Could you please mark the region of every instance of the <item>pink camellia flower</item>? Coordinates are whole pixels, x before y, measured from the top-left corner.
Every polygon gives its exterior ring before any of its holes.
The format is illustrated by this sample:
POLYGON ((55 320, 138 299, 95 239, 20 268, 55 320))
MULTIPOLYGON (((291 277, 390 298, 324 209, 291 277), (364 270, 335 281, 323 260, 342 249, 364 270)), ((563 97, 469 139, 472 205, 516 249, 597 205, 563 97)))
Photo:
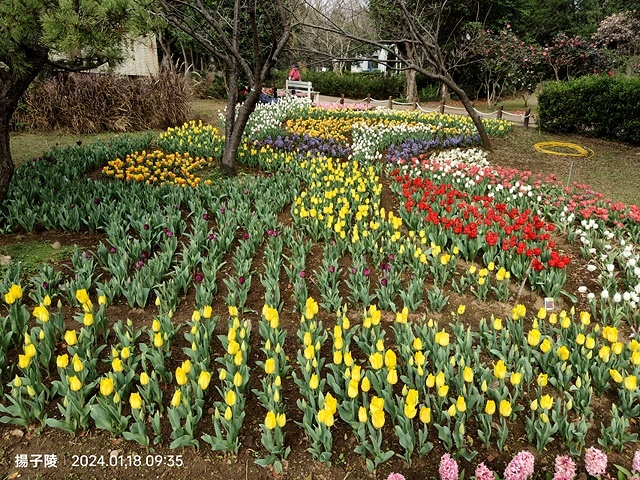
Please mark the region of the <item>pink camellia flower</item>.
POLYGON ((439 471, 440 476, 442 480, 458 480, 458 465, 455 459, 454 459, 446 452, 441 458, 440 462, 439 471))
POLYGON ((530 477, 531 477, 534 472, 535 459, 531 453, 527 451, 521 451, 515 456, 507 466, 504 473, 505 480, 525 480, 530 477))
POLYGON ((494 480, 495 476, 494 477, 494 472, 490 469, 482 462, 477 467, 475 471, 475 474, 476 480, 494 480))
POLYGON ((607 466, 608 459, 606 454, 600 450, 594 447, 590 447, 587 451, 585 455, 585 467, 590 476, 598 477, 605 474, 607 466))
POLYGON ((405 480, 405 478, 402 474, 398 473, 391 473, 387 478, 387 480, 405 480))
POLYGON ((566 456, 557 456, 555 460, 555 471, 554 475, 553 480, 573 480, 576 475, 576 466, 574 462, 570 457, 566 456))
POLYGON ((632 471, 635 475, 636 474, 640 473, 640 450, 637 450, 634 455, 632 465, 632 471))

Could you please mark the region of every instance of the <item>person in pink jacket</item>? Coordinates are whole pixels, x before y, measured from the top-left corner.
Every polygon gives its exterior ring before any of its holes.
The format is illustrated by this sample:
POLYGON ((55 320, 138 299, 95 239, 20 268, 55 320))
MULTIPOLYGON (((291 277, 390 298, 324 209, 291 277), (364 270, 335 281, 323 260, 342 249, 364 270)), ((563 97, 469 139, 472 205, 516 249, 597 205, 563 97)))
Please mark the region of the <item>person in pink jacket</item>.
MULTIPOLYGON (((288 80, 293 81, 300 81, 301 79, 300 73, 296 64, 294 62, 291 67, 288 77, 288 80)), ((294 95, 296 95, 296 91, 293 87, 290 92, 294 95)))

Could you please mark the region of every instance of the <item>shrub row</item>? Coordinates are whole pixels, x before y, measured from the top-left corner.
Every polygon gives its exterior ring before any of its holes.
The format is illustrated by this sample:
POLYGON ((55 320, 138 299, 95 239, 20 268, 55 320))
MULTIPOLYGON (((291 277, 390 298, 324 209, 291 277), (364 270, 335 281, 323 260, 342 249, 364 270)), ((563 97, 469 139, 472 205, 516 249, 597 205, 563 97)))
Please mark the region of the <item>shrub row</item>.
POLYGON ((395 98, 404 96, 405 86, 405 79, 404 75, 385 75, 377 73, 346 73, 339 75, 333 72, 316 72, 308 71, 303 73, 303 80, 312 82, 315 91, 319 91, 322 95, 337 96, 344 94, 346 98, 363 99, 369 95, 373 98, 378 99, 385 99, 392 95, 395 98))
POLYGON ((81 134, 109 131, 117 132, 162 129, 181 124, 190 119, 191 91, 181 74, 165 72, 155 77, 119 77, 110 75, 82 73, 66 74, 58 74, 36 81, 24 95, 13 119, 14 126, 45 131, 58 130, 81 134))
POLYGON ((555 82, 545 83, 538 98, 539 106, 539 120, 541 129, 554 132, 574 133, 640 144, 640 77, 606 76, 587 76, 567 82, 555 82))

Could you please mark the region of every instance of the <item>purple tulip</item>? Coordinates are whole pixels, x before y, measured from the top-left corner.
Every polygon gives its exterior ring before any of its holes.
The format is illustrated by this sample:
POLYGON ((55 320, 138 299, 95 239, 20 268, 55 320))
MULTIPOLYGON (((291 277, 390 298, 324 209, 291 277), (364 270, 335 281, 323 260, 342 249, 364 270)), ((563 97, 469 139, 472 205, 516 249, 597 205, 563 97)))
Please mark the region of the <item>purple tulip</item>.
POLYGON ((244 276, 240 276, 238 279, 238 283, 241 285, 243 285, 245 282, 245 278, 244 276))
POLYGON ((49 288, 49 284, 47 282, 43 282, 42 287, 44 288, 42 289, 48 290, 49 288))
POLYGON ((363 275, 365 276, 369 276, 370 272, 370 269, 366 268, 363 271, 363 275))
POLYGON ((204 215, 202 216, 204 220, 208 220, 209 218, 207 213, 204 213, 206 214, 202 214, 204 215))
POLYGON ((100 199, 98 198, 94 198, 93 202, 94 202, 95 205, 98 205, 100 203, 100 199))
POLYGON ((204 278, 203 274, 197 273, 194 278, 194 281, 197 283, 201 283, 204 278))
POLYGON ((172 231, 167 231, 166 233, 167 237, 171 238, 174 235, 172 231))
POLYGON ((111 247, 109 251, 110 254, 115 254, 117 250, 116 249, 115 247, 111 247))
POLYGON ((220 209, 220 213, 223 214, 224 214, 226 210, 224 206, 223 205, 220 209))
POLYGON ((387 286, 387 280, 388 279, 384 278, 382 279, 381 280, 381 285, 383 286, 387 286))
POLYGON ((148 224, 144 224, 143 227, 144 230, 149 230, 149 226, 148 224))
POLYGON ((299 275, 301 278, 305 278, 306 274, 305 271, 301 271, 299 274, 299 275))
POLYGON ((332 264, 329 268, 329 272, 332 273, 334 273, 335 272, 335 268, 332 264))

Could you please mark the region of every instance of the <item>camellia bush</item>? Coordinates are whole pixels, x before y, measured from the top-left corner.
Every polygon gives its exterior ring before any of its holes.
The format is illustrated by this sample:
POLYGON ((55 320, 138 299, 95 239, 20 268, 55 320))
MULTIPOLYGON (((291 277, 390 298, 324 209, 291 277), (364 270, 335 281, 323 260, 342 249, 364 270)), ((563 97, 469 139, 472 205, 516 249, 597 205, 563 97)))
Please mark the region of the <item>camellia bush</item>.
MULTIPOLYGON (((260 439, 252 454, 256 464, 282 474, 292 455, 334 466, 346 452, 358 458, 353 467, 387 476, 391 466, 456 480, 464 467, 480 478, 531 479, 538 457, 551 458, 544 473, 570 479, 583 469, 595 478, 613 473, 607 459, 614 455, 622 477, 632 477, 640 469, 635 422, 640 414, 640 343, 629 334, 640 326, 640 208, 611 202, 582 186, 567 189, 553 178, 490 165, 467 118, 381 110, 314 107, 300 99, 258 108, 248 126, 239 158, 247 170, 236 178, 200 181, 213 166, 220 143, 217 134, 195 123, 168 130, 156 143, 172 150, 144 155, 151 138, 54 151, 20 169, 0 213, 4 232, 38 229, 103 232, 94 248, 75 249, 67 272, 45 264, 32 277, 21 273, 19 263, 5 267, 0 282, 0 422, 35 431, 56 429, 72 436, 98 430, 148 449, 204 449, 241 456, 248 437, 260 439), (190 169, 183 162, 192 151, 211 159, 190 169), (579 285, 570 282, 569 269, 581 264, 579 285), (184 183, 169 175, 171 164, 184 172, 184 183), (123 317, 124 312, 145 311, 147 319, 123 317), (128 155, 134 171, 118 173, 128 155), (103 168, 103 177, 88 179, 83 174, 103 168), (431 458, 443 451, 438 467, 431 458)), ((512 127, 507 121, 485 120, 492 135, 507 135, 512 127)))

